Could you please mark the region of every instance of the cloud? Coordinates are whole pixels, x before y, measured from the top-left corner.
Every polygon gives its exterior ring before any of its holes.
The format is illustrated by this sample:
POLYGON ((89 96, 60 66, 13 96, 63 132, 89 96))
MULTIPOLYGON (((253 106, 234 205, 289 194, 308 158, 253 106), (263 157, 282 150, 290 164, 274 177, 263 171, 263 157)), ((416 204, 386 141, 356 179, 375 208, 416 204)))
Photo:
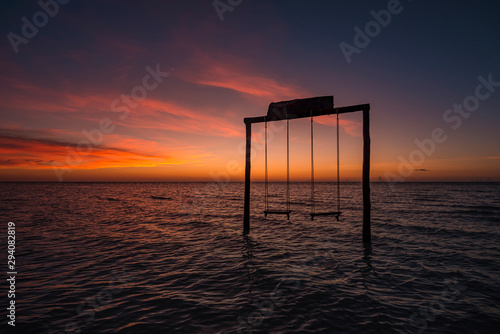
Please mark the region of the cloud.
POLYGON ((430 170, 424 169, 414 169, 414 171, 419 172, 427 172, 430 170))
POLYGON ((78 143, 68 142, 44 138, 37 138, 30 136, 30 134, 22 131, 0 130, 0 168, 50 168, 53 166, 65 166, 74 169, 90 169, 99 168, 122 167, 155 166, 166 164, 176 164, 182 162, 171 157, 154 154, 147 152, 147 142, 143 140, 143 152, 116 147, 78 145, 78 143))
POLYGON ((238 71, 230 67, 219 64, 215 64, 198 78, 194 80, 195 83, 228 89, 253 96, 266 98, 270 100, 281 99, 291 99, 302 96, 303 92, 297 87, 280 83, 275 79, 258 76, 238 71))
POLYGON ((221 111, 211 107, 207 107, 202 110, 194 110, 174 103, 152 99, 143 100, 137 108, 130 110, 130 114, 122 124, 130 128, 151 129, 158 129, 164 131, 173 131, 181 133, 191 133, 195 134, 225 137, 238 137, 243 136, 242 127, 233 124, 223 117, 218 115, 222 115, 221 111))
MULTIPOLYGON (((361 137, 362 135, 362 124, 359 122, 339 118, 339 127, 342 129, 348 134, 355 137, 361 137)), ((329 126, 336 126, 336 118, 332 117, 317 117, 314 119, 316 123, 329 126)))
MULTIPOLYGON (((0 107, 12 108, 26 120, 39 118, 41 113, 60 114, 65 124, 80 124, 82 120, 98 123, 104 117, 108 117, 125 127, 131 128, 156 129, 164 131, 171 131, 224 137, 243 136, 241 127, 233 124, 225 118, 217 115, 223 115, 222 111, 212 107, 206 107, 195 110, 181 105, 173 101, 164 101, 150 97, 138 103, 137 107, 129 108, 130 114, 125 121, 119 121, 120 114, 112 113, 111 102, 121 98, 121 92, 106 91, 97 93, 89 92, 55 92, 49 89, 31 84, 18 83, 13 92, 9 93, 9 98, 0 98, 0 107), (31 97, 26 100, 26 93, 31 97)), ((126 104, 122 103, 121 108, 126 104)))
POLYGON ((192 83, 209 86, 223 88, 246 95, 247 96, 262 99, 267 102, 270 101, 279 101, 309 96, 310 94, 307 90, 293 84, 285 83, 281 80, 272 76, 259 75, 259 70, 251 67, 246 60, 233 58, 226 56, 219 57, 196 54, 195 58, 191 59, 190 69, 179 72, 181 79, 192 83))

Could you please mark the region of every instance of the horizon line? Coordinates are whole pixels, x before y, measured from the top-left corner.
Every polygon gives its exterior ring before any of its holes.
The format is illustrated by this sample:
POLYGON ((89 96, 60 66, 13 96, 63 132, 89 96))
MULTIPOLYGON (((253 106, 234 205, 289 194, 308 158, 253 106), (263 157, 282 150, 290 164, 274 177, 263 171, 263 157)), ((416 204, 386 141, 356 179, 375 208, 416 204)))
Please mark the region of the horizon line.
MULTIPOLYGON (((69 183, 218 183, 243 183, 246 181, 235 181, 219 182, 211 180, 203 180, 179 181, 175 181, 171 180, 167 181, 150 181, 152 180, 145 181, 141 181, 137 180, 129 181, 121 180, 123 181, 98 181, 94 180, 80 181, 22 181, 1 181, 0 179, 0 183, 69 183)), ((500 181, 488 180, 478 180, 474 181, 410 181, 392 182, 392 183, 401 183, 401 184, 408 183, 500 183, 500 181)), ((338 183, 362 183, 361 179, 360 181, 341 181, 338 183)), ((315 181, 315 183, 337 183, 337 181, 315 181)), ((290 181, 290 183, 311 183, 311 181, 290 181)), ((390 183, 391 182, 374 180, 369 183, 390 183)), ((270 181, 267 183, 285 183, 288 181, 270 181)), ((265 183, 265 181, 252 181, 252 183, 265 183)))

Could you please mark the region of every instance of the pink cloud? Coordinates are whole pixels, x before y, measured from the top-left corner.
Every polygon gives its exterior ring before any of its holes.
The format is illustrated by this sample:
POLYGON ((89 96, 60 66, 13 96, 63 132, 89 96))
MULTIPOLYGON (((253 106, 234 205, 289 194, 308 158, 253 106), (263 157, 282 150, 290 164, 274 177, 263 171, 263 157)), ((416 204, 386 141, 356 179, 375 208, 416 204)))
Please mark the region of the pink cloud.
MULTIPOLYGON (((362 135, 362 127, 361 123, 355 121, 342 119, 339 119, 339 127, 344 130, 347 134, 352 135, 350 136, 361 137, 362 135)), ((336 118, 332 117, 319 117, 314 120, 319 124, 321 124, 329 126, 336 126, 336 118)))
POLYGON ((38 134, 22 131, 1 131, 0 136, 1 140, 0 151, 0 168, 14 168, 43 169, 55 166, 76 169, 87 169, 121 167, 154 166, 166 164, 175 164, 183 162, 171 156, 164 156, 158 152, 164 152, 165 148, 160 149, 158 143, 145 140, 132 139, 134 146, 130 140, 124 140, 113 147, 97 146, 84 147, 79 151, 77 145, 73 143, 43 138, 36 138, 29 135, 38 134))
POLYGON ((287 85, 280 83, 275 79, 258 76, 247 73, 241 72, 224 64, 214 64, 198 79, 194 79, 194 82, 205 85, 230 89, 242 93, 265 98, 272 100, 277 98, 292 99, 303 95, 304 91, 297 87, 292 85, 287 85))
POLYGON ((246 60, 232 58, 227 56, 219 57, 209 57, 195 52, 196 55, 188 66, 191 69, 182 71, 179 74, 182 79, 197 84, 229 89, 252 97, 263 99, 267 102, 272 101, 278 101, 298 98, 311 95, 308 91, 296 85, 282 82, 278 79, 271 76, 258 75, 259 70, 251 67, 246 60))
POLYGON ((133 128, 143 128, 158 129, 178 132, 183 133, 192 133, 216 136, 229 137, 237 137, 243 135, 241 127, 233 124, 223 117, 217 116, 221 112, 211 108, 207 108, 203 110, 194 110, 169 102, 151 99, 143 100, 137 108, 130 110, 130 114, 124 122, 123 120, 123 125, 133 128))

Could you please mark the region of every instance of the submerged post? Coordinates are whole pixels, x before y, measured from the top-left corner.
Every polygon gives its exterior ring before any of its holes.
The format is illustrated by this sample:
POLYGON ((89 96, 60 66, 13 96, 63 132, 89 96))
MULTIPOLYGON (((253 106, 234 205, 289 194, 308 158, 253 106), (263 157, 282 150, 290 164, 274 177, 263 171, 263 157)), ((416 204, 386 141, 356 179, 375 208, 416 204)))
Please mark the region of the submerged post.
POLYGON ((370 111, 369 106, 363 110, 363 166, 362 177, 363 199, 363 230, 362 228, 363 242, 366 243, 371 243, 371 211, 370 188, 370 146, 371 142, 370 137, 370 122, 369 111, 370 111))
POLYGON ((246 130, 246 152, 245 175, 244 210, 244 224, 243 233, 248 235, 250 228, 250 181, 251 159, 251 123, 246 121, 245 120, 246 130))

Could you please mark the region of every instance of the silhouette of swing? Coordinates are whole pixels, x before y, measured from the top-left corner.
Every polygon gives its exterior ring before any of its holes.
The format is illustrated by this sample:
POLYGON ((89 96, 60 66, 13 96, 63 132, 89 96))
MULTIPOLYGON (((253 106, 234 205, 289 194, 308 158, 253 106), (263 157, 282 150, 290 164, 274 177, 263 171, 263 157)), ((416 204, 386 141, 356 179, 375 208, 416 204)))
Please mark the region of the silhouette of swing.
MULTIPOLYGON (((337 211, 330 211, 316 212, 315 193, 314 162, 314 124, 312 112, 310 112, 311 126, 311 204, 311 213, 310 211, 311 220, 314 220, 314 216, 335 216, 336 220, 338 221, 341 214, 340 207, 340 188, 339 177, 340 173, 339 164, 339 120, 338 109, 336 113, 337 119, 336 123, 337 145, 337 178, 336 182, 337 198, 337 211)), ((268 162, 267 117, 265 119, 265 197, 265 210, 263 211, 265 216, 272 214, 279 215, 286 215, 289 221, 291 212, 290 207, 290 196, 289 157, 289 121, 288 114, 286 114, 287 127, 287 171, 286 194, 286 209, 282 210, 274 210, 269 208, 269 189, 268 162)))
POLYGON ((339 216, 341 215, 340 206, 340 187, 339 178, 340 174, 339 161, 339 115, 337 109, 336 118, 336 124, 337 146, 337 178, 336 182, 337 198, 337 211, 330 211, 316 212, 315 193, 314 163, 314 123, 313 119, 312 112, 310 117, 311 123, 311 187, 311 211, 310 216, 313 221, 315 216, 335 216, 336 220, 339 221, 339 216))
MULTIPOLYGON (((363 213, 362 236, 364 244, 371 243, 371 210, 370 187, 370 155, 371 150, 370 127, 370 104, 363 104, 339 107, 334 108, 333 96, 321 96, 312 98, 298 99, 271 103, 266 116, 250 117, 244 118, 245 128, 245 172, 243 218, 243 235, 250 233, 251 199, 251 170, 252 148, 252 128, 253 124, 311 117, 358 112, 362 112, 362 138, 363 142, 362 151, 362 209, 363 213)), ((286 214, 289 219, 290 211, 289 161, 287 153, 287 195, 286 208, 279 210, 270 210, 268 203, 269 190, 268 185, 269 180, 266 175, 266 207, 263 214, 286 214)), ((337 140, 337 211, 316 212, 315 203, 311 203, 311 217, 332 215, 338 218, 341 214, 340 207, 339 160, 339 145, 337 140)), ((312 202, 314 201, 314 181, 312 177, 311 184, 312 202)), ((287 130, 287 149, 289 149, 289 134, 287 130)), ((338 135, 338 122, 337 124, 337 137, 338 135)), ((311 155, 313 160, 313 151, 311 155)), ((311 165, 314 166, 314 160, 311 165)))
POLYGON ((291 211, 290 208, 290 188, 289 165, 289 120, 287 115, 287 167, 286 197, 286 210, 273 210, 269 209, 269 203, 268 199, 269 195, 268 184, 269 183, 268 176, 268 151, 267 128, 267 117, 265 123, 265 207, 264 214, 266 218, 268 214, 283 215, 287 215, 287 220, 289 220, 291 211))

